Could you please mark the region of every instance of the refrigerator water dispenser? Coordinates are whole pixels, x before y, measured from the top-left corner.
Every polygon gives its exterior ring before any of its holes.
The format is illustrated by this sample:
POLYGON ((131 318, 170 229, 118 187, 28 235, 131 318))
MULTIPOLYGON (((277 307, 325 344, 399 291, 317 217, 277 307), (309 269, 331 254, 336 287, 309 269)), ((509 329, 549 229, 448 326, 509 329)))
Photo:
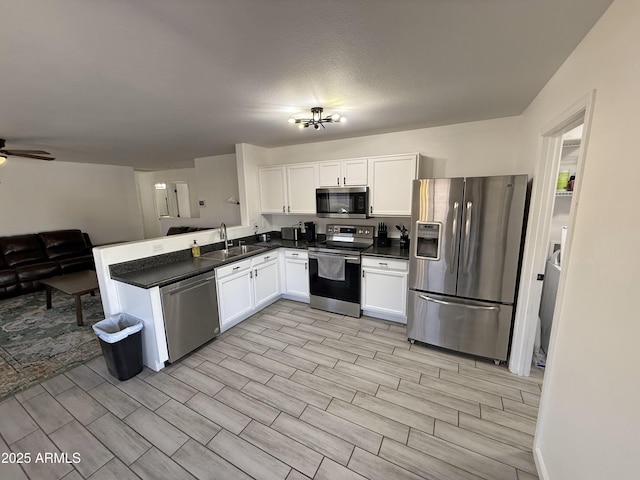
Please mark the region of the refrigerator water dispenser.
POLYGON ((439 260, 440 256, 441 230, 441 224, 438 222, 416 222, 416 257, 419 258, 433 260, 439 260))

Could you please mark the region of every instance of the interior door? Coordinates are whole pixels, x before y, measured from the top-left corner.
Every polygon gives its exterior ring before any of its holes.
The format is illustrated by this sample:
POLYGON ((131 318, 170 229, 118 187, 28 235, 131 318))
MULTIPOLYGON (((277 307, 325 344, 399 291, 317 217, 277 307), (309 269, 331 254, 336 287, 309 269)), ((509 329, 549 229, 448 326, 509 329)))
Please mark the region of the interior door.
POLYGON ((413 181, 411 237, 410 248, 410 266, 409 288, 424 291, 455 295, 458 264, 458 253, 460 242, 460 229, 464 182, 464 178, 453 178, 451 179, 422 179, 413 181))
POLYGON ((462 209, 461 237, 457 295, 462 297, 506 303, 514 303, 519 257, 523 231, 523 223, 527 184, 527 175, 476 177, 466 179, 464 199, 462 209))

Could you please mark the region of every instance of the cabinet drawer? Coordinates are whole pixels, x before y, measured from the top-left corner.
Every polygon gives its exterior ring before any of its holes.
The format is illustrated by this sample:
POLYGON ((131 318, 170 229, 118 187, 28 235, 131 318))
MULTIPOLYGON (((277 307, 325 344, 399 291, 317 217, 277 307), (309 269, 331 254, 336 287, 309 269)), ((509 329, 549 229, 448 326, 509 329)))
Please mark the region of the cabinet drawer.
POLYGON ((231 274, 237 273, 251 268, 251 259, 246 259, 246 260, 235 262, 225 266, 216 269, 216 276, 218 279, 223 278, 231 274))
POLYGON ((404 272, 408 272, 408 261, 404 260, 387 258, 381 257, 372 257, 362 256, 362 268, 373 268, 385 270, 390 270, 404 272))
POLYGON ((277 260, 278 256, 278 250, 272 250, 267 252, 261 253, 251 257, 251 265, 254 267, 270 261, 277 260))
POLYGON ((308 252, 304 250, 284 250, 285 259, 286 258, 291 258, 295 259, 308 260, 308 252))

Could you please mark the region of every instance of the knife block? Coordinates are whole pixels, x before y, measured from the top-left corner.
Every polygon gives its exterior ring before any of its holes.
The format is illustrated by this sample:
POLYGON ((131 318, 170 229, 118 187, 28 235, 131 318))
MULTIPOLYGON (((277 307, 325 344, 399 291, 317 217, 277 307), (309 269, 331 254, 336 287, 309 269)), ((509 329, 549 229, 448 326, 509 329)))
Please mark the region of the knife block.
POLYGON ((387 232, 380 232, 378 233, 377 242, 377 246, 380 247, 388 247, 389 245, 389 240, 387 234, 387 232))

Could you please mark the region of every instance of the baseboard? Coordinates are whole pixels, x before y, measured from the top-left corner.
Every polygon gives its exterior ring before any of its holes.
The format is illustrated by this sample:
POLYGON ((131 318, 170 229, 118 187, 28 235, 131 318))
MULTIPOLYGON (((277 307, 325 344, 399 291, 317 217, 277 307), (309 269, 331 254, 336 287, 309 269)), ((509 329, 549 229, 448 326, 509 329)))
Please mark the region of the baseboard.
POLYGON ((362 311, 363 315, 384 320, 390 321, 403 324, 407 324, 407 318, 402 316, 393 314, 376 311, 368 310, 363 309, 362 311))
POLYGON ((545 465, 544 459, 541 452, 540 448, 536 447, 533 451, 534 460, 536 465, 536 468, 538 472, 538 478, 541 480, 550 480, 550 478, 545 465))
POLYGON ((283 294, 282 293, 281 298, 293 301, 295 301, 309 304, 310 300, 309 296, 287 294, 283 294))

